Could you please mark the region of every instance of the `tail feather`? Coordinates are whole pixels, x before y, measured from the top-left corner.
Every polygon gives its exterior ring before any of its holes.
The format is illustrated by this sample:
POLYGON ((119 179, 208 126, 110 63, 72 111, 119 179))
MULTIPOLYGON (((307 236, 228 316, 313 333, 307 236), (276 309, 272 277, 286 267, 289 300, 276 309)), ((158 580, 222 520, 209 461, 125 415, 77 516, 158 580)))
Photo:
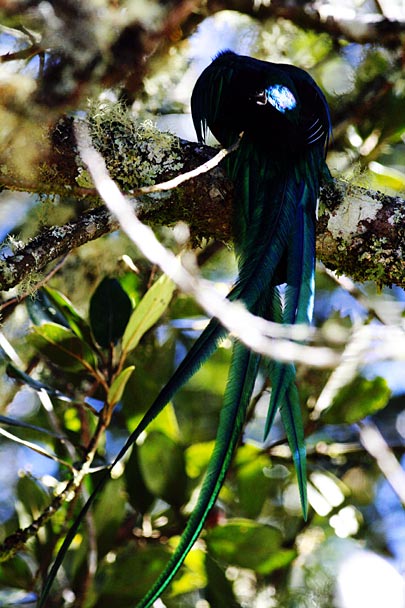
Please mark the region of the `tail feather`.
POLYGON ((209 357, 215 350, 218 342, 227 332, 216 319, 212 319, 190 350, 186 357, 176 370, 168 382, 163 388, 152 405, 147 411, 122 448, 112 463, 100 478, 96 486, 69 530, 47 577, 39 603, 38 608, 44 607, 52 584, 69 547, 83 520, 97 496, 110 478, 110 471, 126 453, 152 421, 164 408, 174 395, 209 357))
POLYGON ((307 519, 308 507, 307 495, 306 472, 306 452, 304 440, 304 431, 298 391, 294 382, 291 382, 287 389, 283 400, 281 404, 280 411, 287 438, 292 454, 296 471, 302 510, 304 519, 307 519))
POLYGON ((291 324, 302 323, 307 324, 311 322, 312 318, 314 290, 315 252, 315 216, 316 194, 308 189, 304 183, 300 203, 297 209, 296 222, 291 236, 287 264, 286 306, 284 316, 284 322, 291 324))
POLYGON ((213 318, 193 345, 185 357, 144 415, 142 419, 127 440, 124 446, 116 457, 112 466, 118 462, 153 420, 164 408, 170 401, 177 391, 181 389, 186 383, 212 354, 216 349, 219 341, 226 336, 227 332, 217 319, 213 318))
POLYGON ((297 212, 297 203, 300 186, 291 175, 286 174, 280 176, 278 180, 269 181, 262 185, 260 196, 269 204, 257 205, 261 212, 251 213, 247 225, 246 234, 239 235, 238 257, 239 267, 239 277, 232 291, 231 299, 241 299, 250 310, 269 293, 269 285, 273 285, 278 281, 277 275, 282 259, 289 243, 297 212))
MULTIPOLYGON (((289 252, 287 260, 287 282, 284 307, 279 300, 278 307, 273 304, 273 320, 289 324, 304 323, 310 323, 312 315, 314 284, 314 255, 315 251, 314 232, 314 202, 316 198, 311 193, 306 184, 303 183, 299 205, 297 209, 296 220, 289 242, 289 252)), ((279 407, 296 468, 298 482, 303 513, 305 518, 307 513, 306 474, 306 460, 303 425, 298 393, 295 383, 295 368, 293 364, 284 364, 277 362, 269 362, 268 369, 272 385, 271 397, 265 427, 265 437, 267 437, 279 407)))
POLYGON ((221 412, 216 442, 200 493, 197 503, 182 535, 180 542, 165 569, 161 574, 154 585, 136 608, 150 608, 154 602, 169 585, 201 531, 207 516, 219 493, 227 472, 245 420, 246 411, 252 394, 260 360, 260 356, 250 351, 239 342, 235 342, 234 346, 230 373, 224 397, 224 403, 221 412))

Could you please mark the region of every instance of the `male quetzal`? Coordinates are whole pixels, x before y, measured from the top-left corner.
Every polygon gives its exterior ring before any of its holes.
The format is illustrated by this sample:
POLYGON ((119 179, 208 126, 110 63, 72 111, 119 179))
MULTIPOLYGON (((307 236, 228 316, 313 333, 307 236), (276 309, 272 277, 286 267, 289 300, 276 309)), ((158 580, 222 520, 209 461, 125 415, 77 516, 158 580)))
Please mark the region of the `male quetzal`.
MULTIPOLYGON (((328 107, 324 95, 308 73, 291 65, 270 63, 226 51, 219 54, 197 79, 191 101, 192 116, 199 141, 204 141, 208 128, 225 148, 234 144, 243 132, 238 149, 226 158, 226 171, 235 184, 234 207, 234 238, 240 276, 227 298, 242 301, 252 313, 273 321, 294 325, 311 322, 313 300, 315 252, 315 216, 321 176, 327 173, 325 154, 331 127, 328 107)), ((228 469, 245 420, 245 416, 261 362, 271 381, 271 395, 264 435, 268 436, 276 411, 280 411, 295 464, 304 516, 307 511, 305 450, 303 427, 293 365, 268 360, 251 351, 235 338, 229 375, 214 449, 197 503, 178 545, 166 568, 148 593, 139 604, 139 608, 149 608, 169 584, 202 529, 205 520, 218 495, 228 469)), ((147 426, 210 355, 226 332, 216 319, 212 319, 130 437, 115 461, 119 460, 147 426)))
MULTIPOLYGON (((219 54, 200 76, 193 90, 191 101, 192 116, 199 141, 204 141, 208 128, 225 148, 234 144, 242 132, 239 148, 226 159, 226 171, 235 184, 234 207, 234 239, 239 271, 238 280, 228 296, 229 300, 241 300, 251 312, 270 320, 288 324, 309 323, 312 317, 315 256, 315 219, 321 174, 329 175, 324 158, 331 129, 328 105, 322 92, 308 73, 291 65, 269 63, 226 51, 219 54)), ((293 365, 266 360, 235 339, 230 369, 215 445, 198 501, 179 543, 166 568, 150 591, 140 603, 138 608, 149 608, 171 581, 200 532, 209 511, 217 498, 241 432, 261 360, 270 378, 272 389, 264 435, 268 436, 276 411, 280 411, 295 464, 304 516, 307 512, 305 451, 303 427, 293 365)), ((139 434, 210 355, 226 332, 216 319, 212 320, 161 392, 135 433, 139 434)))

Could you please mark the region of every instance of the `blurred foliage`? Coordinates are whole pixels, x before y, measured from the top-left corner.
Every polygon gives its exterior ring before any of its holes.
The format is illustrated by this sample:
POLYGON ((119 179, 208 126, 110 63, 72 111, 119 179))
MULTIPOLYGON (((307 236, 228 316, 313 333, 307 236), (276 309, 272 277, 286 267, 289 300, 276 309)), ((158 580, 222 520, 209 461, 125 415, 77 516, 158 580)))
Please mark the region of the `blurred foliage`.
MULTIPOLYGON (((335 33, 321 23, 311 29, 298 9, 293 19, 225 11, 210 15, 193 13, 153 51, 138 84, 127 69, 126 26, 134 46, 158 30, 167 15, 177 16, 176 3, 136 1, 108 2, 84 2, 78 13, 74 2, 70 20, 58 9, 68 2, 16 3, 18 9, 0 9, 0 150, 19 174, 34 180, 37 159, 43 152, 29 143, 65 110, 83 112, 101 99, 126 100, 141 119, 150 119, 192 138, 188 107, 191 89, 198 74, 216 51, 225 46, 272 61, 289 61, 310 70, 327 94, 334 123, 334 139, 328 161, 332 171, 364 186, 403 196, 405 187, 405 84, 403 46, 394 39, 361 43, 356 27, 366 27, 368 13, 379 9, 373 2, 344 2, 352 17, 351 31, 341 26, 347 16, 340 2, 318 2, 317 7, 334 7, 335 33), (81 15, 80 29, 72 26, 81 15)), ((175 292, 172 282, 149 265, 122 235, 113 234, 74 251, 48 284, 14 309, 2 328, 0 375, 1 430, 9 432, 0 442, 0 527, 2 540, 39 517, 91 453, 94 458, 81 490, 71 495, 10 560, 0 562, 0 606, 33 601, 67 529, 100 476, 100 470, 111 461, 202 328, 205 321, 193 300, 175 292)), ((308 446, 310 514, 303 522, 291 459, 278 419, 267 444, 261 442, 269 388, 259 381, 245 433, 226 481, 202 535, 163 599, 167 608, 250 607, 374 607, 380 586, 385 589, 385 606, 404 606, 400 574, 405 568, 403 505, 360 440, 358 424, 365 418, 379 429, 391 454, 402 458, 405 433, 403 361, 376 366, 366 357, 357 374, 341 383, 333 399, 317 418, 312 413, 329 375, 302 365, 298 370, 308 446), (345 582, 339 573, 349 556, 360 556, 355 585, 345 582), (381 561, 365 582, 360 565, 370 569, 369 556, 381 561), (346 598, 351 586, 361 588, 363 604, 346 598)), ((215 354, 148 429, 126 457, 125 468, 118 465, 73 542, 51 594, 49 607, 130 608, 148 589, 165 566, 192 509, 213 445, 230 356, 230 341, 225 339, 215 354)), ((361 324, 402 323, 405 296, 398 286, 379 294, 373 285, 360 286, 364 297, 357 300, 322 271, 318 272, 315 324, 337 340, 361 324)), ((83 201, 2 195, 3 252, 13 246, 7 231, 28 239, 42 226, 82 211, 83 201)), ((231 252, 223 249, 209 257, 201 272, 226 291, 236 272, 231 252)), ((169 230, 160 230, 161 240, 179 253, 180 247, 169 230)), ((390 3, 403 27, 405 18, 398 2, 390 3)))

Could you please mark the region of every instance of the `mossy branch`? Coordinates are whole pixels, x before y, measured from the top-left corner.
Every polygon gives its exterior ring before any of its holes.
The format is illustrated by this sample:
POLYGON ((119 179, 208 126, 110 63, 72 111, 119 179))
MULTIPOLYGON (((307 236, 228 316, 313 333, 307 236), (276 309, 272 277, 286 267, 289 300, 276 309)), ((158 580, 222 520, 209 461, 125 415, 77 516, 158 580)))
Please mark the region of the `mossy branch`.
MULTIPOLYGON (((324 185, 321 194, 321 213, 317 230, 317 256, 330 268, 349 275, 357 281, 373 280, 382 285, 405 284, 404 244, 405 240, 405 213, 403 200, 334 180, 324 185)), ((140 186, 161 181, 194 168, 212 158, 216 151, 212 148, 195 143, 180 140, 171 135, 159 132, 149 122, 137 125, 119 110, 104 110, 100 115, 93 111, 90 121, 94 145, 102 152, 110 173, 124 192, 129 193, 140 186)), ((231 240, 232 185, 219 166, 211 171, 186 182, 174 190, 142 197, 138 211, 140 219, 151 225, 173 225, 180 220, 189 223, 192 242, 210 238, 226 242, 231 240)), ((64 226, 45 228, 28 243, 0 262, 0 289, 7 290, 17 285, 32 273, 43 272, 48 264, 77 247, 117 229, 117 224, 104 207, 95 207, 64 226)), ((53 193, 88 199, 92 203, 98 199, 84 168, 80 165, 70 119, 63 119, 46 139, 42 134, 42 155, 35 174, 30 181, 12 165, 3 170, 3 182, 9 189, 53 193)))

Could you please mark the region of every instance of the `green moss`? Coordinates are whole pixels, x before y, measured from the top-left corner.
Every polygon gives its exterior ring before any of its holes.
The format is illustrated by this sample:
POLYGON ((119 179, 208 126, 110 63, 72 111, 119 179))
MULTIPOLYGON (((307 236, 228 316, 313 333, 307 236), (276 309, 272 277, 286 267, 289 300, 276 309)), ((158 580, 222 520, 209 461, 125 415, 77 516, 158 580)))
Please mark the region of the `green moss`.
MULTIPOLYGON (((387 248, 387 238, 375 238, 373 237, 368 247, 368 251, 362 254, 359 258, 360 266, 362 269, 362 276, 363 280, 368 280, 375 281, 378 285, 382 285, 386 284, 387 268, 390 268, 390 274, 393 275, 393 268, 395 265, 395 256, 393 251, 387 248)), ((402 269, 399 269, 399 275, 402 274, 402 269)))
POLYGON ((48 185, 53 185, 58 178, 58 170, 54 165, 48 164, 44 162, 39 165, 39 169, 38 173, 39 181, 43 184, 48 185))
MULTIPOLYGON (((162 176, 178 172, 183 167, 178 140, 175 136, 169 133, 159 131, 151 120, 136 123, 131 113, 119 103, 105 102, 90 107, 88 119, 93 142, 95 146, 105 159, 106 165, 112 177, 126 190, 156 183, 162 176)), ((87 180, 83 169, 75 180, 87 180)))
POLYGON ((94 186, 93 182, 90 175, 88 171, 82 167, 78 167, 78 174, 75 179, 75 180, 80 187, 87 188, 93 188, 94 186))

